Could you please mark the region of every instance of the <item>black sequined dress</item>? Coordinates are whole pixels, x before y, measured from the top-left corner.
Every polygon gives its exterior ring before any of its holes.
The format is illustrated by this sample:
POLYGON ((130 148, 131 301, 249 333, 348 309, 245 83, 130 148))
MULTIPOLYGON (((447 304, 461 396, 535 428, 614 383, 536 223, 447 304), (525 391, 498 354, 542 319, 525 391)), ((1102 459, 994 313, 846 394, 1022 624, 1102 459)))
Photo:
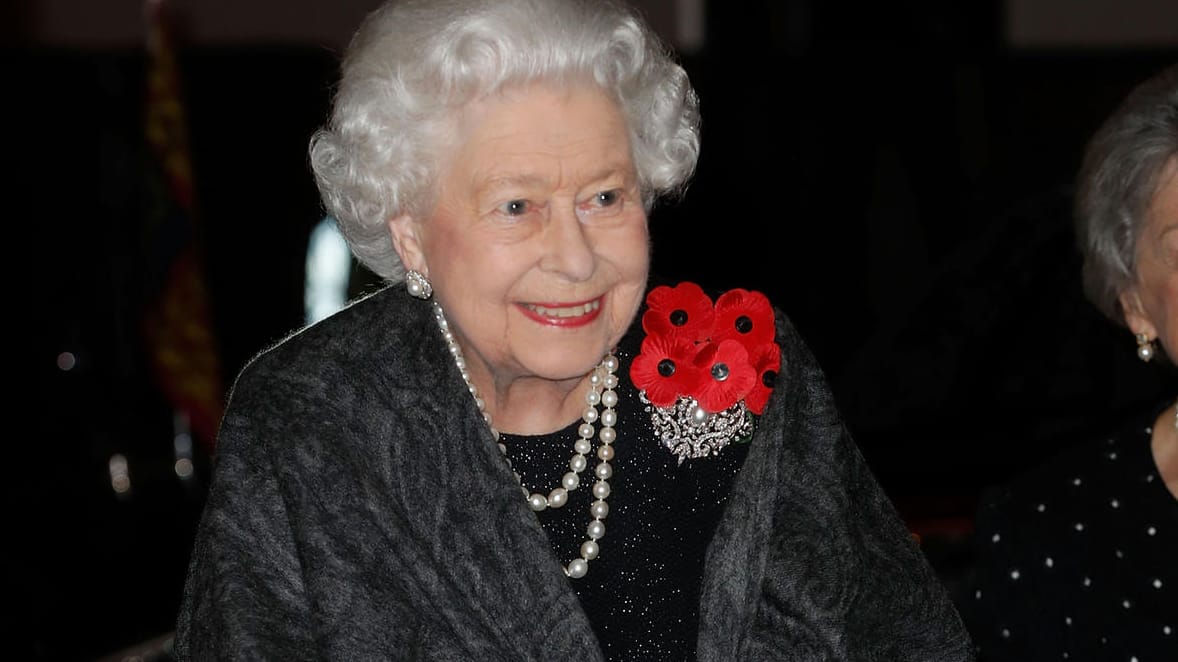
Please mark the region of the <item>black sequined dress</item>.
MULTIPOLYGON (((620 361, 615 452, 605 536, 599 540, 600 557, 590 562, 588 575, 571 581, 608 660, 681 661, 695 659, 699 595, 706 551, 727 500, 734 479, 748 451, 747 443, 730 443, 714 455, 677 462, 678 458, 659 442, 644 405, 627 374, 638 343, 624 341, 617 354, 620 361)), ((580 421, 563 430, 547 435, 525 437, 502 435, 508 456, 529 492, 549 493, 567 470, 580 421)), ((589 511, 595 456, 591 454, 589 465, 581 475, 581 486, 570 493, 569 503, 562 508, 541 510, 537 515, 561 563, 577 558, 591 518, 589 511)))

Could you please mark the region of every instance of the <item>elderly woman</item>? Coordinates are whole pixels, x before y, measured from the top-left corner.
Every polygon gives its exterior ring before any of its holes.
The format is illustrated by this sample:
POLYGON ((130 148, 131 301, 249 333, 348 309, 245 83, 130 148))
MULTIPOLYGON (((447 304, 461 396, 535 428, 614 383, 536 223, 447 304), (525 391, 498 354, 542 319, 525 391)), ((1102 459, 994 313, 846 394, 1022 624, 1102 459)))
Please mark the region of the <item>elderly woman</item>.
MULTIPOLYGON (((1134 419, 1074 447, 1007 485, 988 491, 978 509, 977 528, 979 552, 976 584, 963 609, 979 647, 980 660, 1178 660, 1178 402, 1178 386, 1163 402, 1148 403, 1134 419)), ((1085 291, 1094 306, 1131 333, 1140 359, 1174 370, 1166 356, 1178 358, 1178 64, 1137 86, 1089 142, 1079 178, 1077 229, 1084 260, 1085 291)))
POLYGON ((785 316, 756 291, 711 292, 694 283, 662 283, 651 277, 648 214, 658 200, 675 199, 694 172, 699 148, 698 101, 685 73, 636 14, 623 6, 582 0, 391 1, 367 17, 348 47, 330 125, 312 138, 310 159, 325 202, 357 257, 390 285, 258 354, 237 377, 220 431, 213 480, 194 549, 176 636, 178 659, 513 660, 971 660, 963 625, 945 591, 848 436, 816 363, 785 316))

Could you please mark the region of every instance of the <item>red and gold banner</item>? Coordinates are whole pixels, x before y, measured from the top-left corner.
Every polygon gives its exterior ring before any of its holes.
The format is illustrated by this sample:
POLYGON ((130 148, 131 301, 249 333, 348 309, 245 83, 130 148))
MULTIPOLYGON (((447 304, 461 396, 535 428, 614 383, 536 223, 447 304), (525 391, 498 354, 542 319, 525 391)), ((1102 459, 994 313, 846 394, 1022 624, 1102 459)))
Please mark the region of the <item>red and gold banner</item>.
POLYGON ((148 152, 148 200, 144 222, 152 272, 162 278, 160 285, 152 290, 143 322, 149 357, 157 384, 177 411, 187 418, 194 438, 211 450, 223 408, 224 390, 212 322, 194 191, 187 125, 172 34, 164 0, 146 0, 147 60, 145 127, 148 152))

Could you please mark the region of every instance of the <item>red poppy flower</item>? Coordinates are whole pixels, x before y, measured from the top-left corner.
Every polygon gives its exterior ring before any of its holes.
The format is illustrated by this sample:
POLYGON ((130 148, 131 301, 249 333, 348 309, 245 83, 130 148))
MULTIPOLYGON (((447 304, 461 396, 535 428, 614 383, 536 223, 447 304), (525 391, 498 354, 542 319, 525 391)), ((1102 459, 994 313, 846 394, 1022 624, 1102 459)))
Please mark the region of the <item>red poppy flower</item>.
POLYGON ((700 379, 698 387, 692 394, 702 407, 710 413, 723 411, 745 397, 753 386, 757 375, 753 367, 749 362, 748 352, 741 342, 731 339, 717 343, 713 342, 703 346, 696 357, 695 364, 700 369, 700 379))
POLYGON ((690 394, 695 392, 699 386, 702 376, 694 362, 697 345, 684 338, 669 336, 650 335, 644 339, 639 355, 634 358, 630 371, 632 381, 640 390, 645 391, 647 399, 656 406, 667 407, 674 405, 680 394, 690 394))
POLYGON ((750 353, 765 343, 773 343, 775 336, 774 313, 768 298, 760 292, 738 289, 734 289, 725 293, 718 298, 715 305, 715 328, 712 335, 713 342, 720 342, 727 339, 735 339, 740 341, 750 353))
POLYGON ((683 282, 673 287, 659 286, 651 290, 647 297, 648 310, 644 314, 642 322, 647 335, 681 337, 693 342, 705 342, 711 334, 715 317, 712 301, 699 285, 689 282, 683 282))
POLYGON ((631 364, 631 378, 652 404, 663 408, 673 406, 681 396, 695 399, 705 411, 713 413, 728 409, 744 398, 748 410, 759 416, 767 405, 780 364, 780 350, 775 341, 774 311, 767 297, 756 291, 737 289, 724 293, 715 302, 695 283, 683 282, 673 287, 660 286, 653 289, 646 298, 647 307, 642 322, 647 335, 640 352, 631 364))
POLYGON ((759 415, 763 413, 773 389, 780 367, 780 347, 774 342, 769 342, 761 345, 750 353, 749 359, 756 375, 753 386, 745 398, 746 405, 751 412, 759 415))

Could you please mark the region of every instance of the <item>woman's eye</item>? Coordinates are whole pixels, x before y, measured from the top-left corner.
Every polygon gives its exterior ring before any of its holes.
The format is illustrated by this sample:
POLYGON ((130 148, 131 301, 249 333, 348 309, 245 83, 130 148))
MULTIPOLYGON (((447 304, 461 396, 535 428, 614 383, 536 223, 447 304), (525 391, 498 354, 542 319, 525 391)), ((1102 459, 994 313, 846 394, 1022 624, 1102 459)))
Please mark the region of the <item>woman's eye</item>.
POLYGON ((617 204, 621 199, 621 193, 620 189, 612 189, 614 190, 603 191, 596 194, 595 199, 599 206, 606 207, 617 204))
POLYGON ((504 213, 510 216, 518 216, 526 214, 529 208, 527 201, 523 200, 511 200, 501 205, 500 210, 504 213))
POLYGON ((626 202, 626 193, 623 187, 595 192, 591 196, 578 204, 577 212, 584 222, 592 218, 601 221, 619 217, 624 213, 626 202))

